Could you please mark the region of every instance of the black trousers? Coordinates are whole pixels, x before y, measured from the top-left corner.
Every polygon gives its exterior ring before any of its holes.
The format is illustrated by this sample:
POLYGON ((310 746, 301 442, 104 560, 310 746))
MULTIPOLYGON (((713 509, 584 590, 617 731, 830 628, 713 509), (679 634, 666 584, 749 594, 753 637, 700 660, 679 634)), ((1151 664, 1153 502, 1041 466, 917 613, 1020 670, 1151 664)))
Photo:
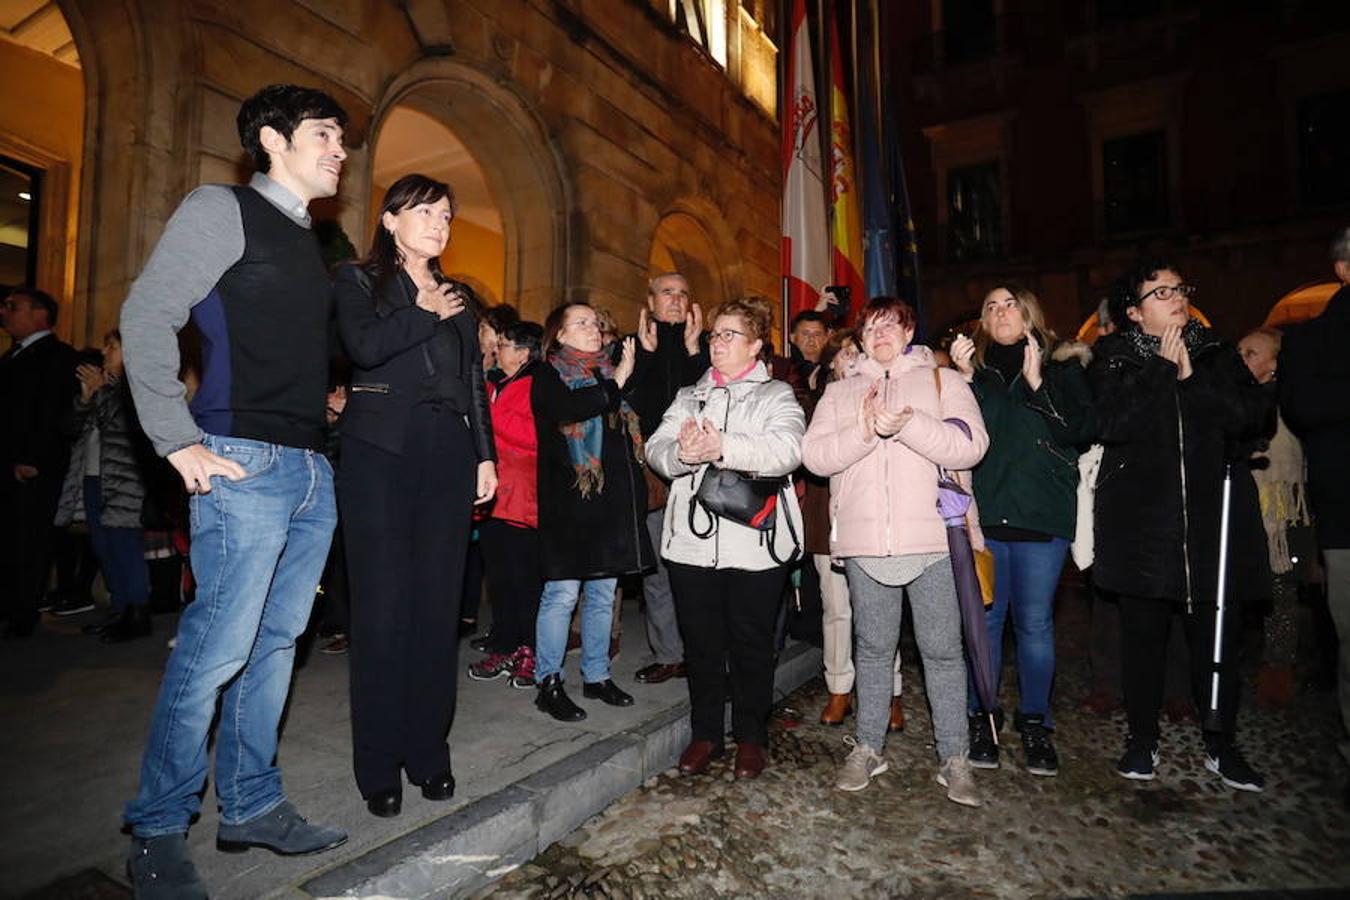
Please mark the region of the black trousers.
POLYGON ((42 473, 38 478, 21 483, 15 480, 12 470, 0 472, 0 614, 15 634, 30 634, 38 622, 40 601, 45 595, 49 579, 55 514, 64 473, 42 473))
POLYGON ((449 408, 426 405, 413 409, 403 455, 395 455, 356 439, 344 441, 338 485, 339 508, 345 538, 351 595, 351 711, 356 781, 363 796, 401 787, 401 767, 413 783, 423 782, 451 769, 447 736, 453 718, 457 688, 457 622, 476 482, 476 460, 467 423, 449 408))
MULTIPOLYGON (((1122 642, 1121 660, 1123 689, 1130 734, 1147 742, 1156 742, 1159 734, 1158 716, 1164 697, 1168 660, 1169 636, 1174 614, 1178 612, 1189 650, 1190 687, 1196 708, 1203 721, 1210 703, 1214 627, 1216 612, 1212 606, 1197 606, 1188 614, 1178 602, 1167 599, 1120 596, 1119 601, 1122 642)), ((1206 742, 1220 744, 1231 739, 1235 733, 1240 694, 1243 607, 1232 603, 1226 610, 1220 676, 1218 729, 1205 731, 1206 742)))
POLYGON ((535 629, 543 583, 540 567, 538 533, 536 529, 515 526, 498 519, 491 519, 479 524, 480 541, 491 598, 493 620, 490 653, 510 653, 522 646, 534 647, 535 629))
POLYGON ((767 722, 772 707, 775 664, 774 631, 788 569, 782 566, 763 571, 713 569, 668 562, 678 624, 685 648, 693 739, 723 743, 724 714, 729 672, 732 703, 732 734, 738 742, 767 745, 767 722))

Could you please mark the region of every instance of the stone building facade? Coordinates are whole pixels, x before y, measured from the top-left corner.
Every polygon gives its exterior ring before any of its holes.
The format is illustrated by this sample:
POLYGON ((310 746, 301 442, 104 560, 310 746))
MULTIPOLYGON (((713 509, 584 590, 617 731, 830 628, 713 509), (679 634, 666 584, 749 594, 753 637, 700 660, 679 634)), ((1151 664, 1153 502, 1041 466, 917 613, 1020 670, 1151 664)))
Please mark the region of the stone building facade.
POLYGON ((182 195, 201 182, 236 182, 248 173, 233 123, 240 101, 267 83, 285 81, 320 87, 337 97, 352 116, 346 134, 349 154, 339 197, 315 205, 316 218, 336 219, 358 248, 369 242, 373 149, 391 109, 409 107, 446 125, 477 160, 500 211, 506 259, 502 296, 535 320, 564 300, 589 300, 613 309, 623 326, 635 322, 649 272, 673 265, 690 271, 695 293, 705 305, 750 292, 777 297, 779 250, 775 51, 764 3, 637 0, 58 0, 77 50, 84 83, 84 147, 68 225, 72 239, 69 283, 52 285, 69 311, 60 331, 78 344, 89 343, 115 322, 121 302, 182 195))
POLYGON ((1141 251, 1172 257, 1198 289, 1194 302, 1230 338, 1262 323, 1277 300, 1304 284, 1333 280, 1327 249, 1336 230, 1350 224, 1350 66, 1350 4, 1333 2, 1234 3, 1212 0, 928 0, 895 5, 894 68, 910 190, 919 232, 928 323, 936 332, 972 316, 991 285, 1010 278, 1028 283, 1040 295, 1058 331, 1072 334, 1093 311, 1110 283, 1141 251))

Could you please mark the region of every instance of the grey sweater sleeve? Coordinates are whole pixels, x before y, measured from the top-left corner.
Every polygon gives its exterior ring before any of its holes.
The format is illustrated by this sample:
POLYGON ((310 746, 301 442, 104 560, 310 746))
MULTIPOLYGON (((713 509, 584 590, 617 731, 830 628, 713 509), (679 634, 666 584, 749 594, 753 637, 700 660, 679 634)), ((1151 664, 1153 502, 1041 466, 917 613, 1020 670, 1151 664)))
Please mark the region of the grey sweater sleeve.
POLYGON ((229 187, 209 184, 190 192, 172 216, 144 269, 133 285, 120 313, 125 370, 141 425, 161 457, 201 441, 203 434, 189 412, 179 371, 181 363, 177 334, 189 319, 191 309, 211 292, 223 274, 242 257, 246 244, 238 201, 229 187))

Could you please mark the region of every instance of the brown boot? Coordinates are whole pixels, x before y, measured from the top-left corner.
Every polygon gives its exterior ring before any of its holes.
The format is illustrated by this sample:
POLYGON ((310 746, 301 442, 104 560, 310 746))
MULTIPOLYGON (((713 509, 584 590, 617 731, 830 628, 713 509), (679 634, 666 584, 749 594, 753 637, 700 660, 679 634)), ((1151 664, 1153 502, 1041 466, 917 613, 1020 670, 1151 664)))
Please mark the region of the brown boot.
POLYGON ((888 726, 888 732, 899 732, 903 730, 905 720, 901 697, 898 695, 894 695, 891 702, 888 726))
POLYGON ((841 726, 851 711, 851 693, 838 694, 830 693, 828 701, 820 716, 821 723, 832 726, 841 726))

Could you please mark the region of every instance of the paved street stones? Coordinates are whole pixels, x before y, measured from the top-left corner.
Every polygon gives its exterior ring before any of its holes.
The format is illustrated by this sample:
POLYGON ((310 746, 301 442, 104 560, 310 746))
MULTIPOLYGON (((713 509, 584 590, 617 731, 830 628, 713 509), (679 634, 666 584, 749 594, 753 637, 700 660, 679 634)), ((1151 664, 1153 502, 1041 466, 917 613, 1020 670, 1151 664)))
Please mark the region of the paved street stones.
POLYGON ((1203 768, 1203 750, 1194 724, 1165 725, 1157 781, 1128 783, 1112 771, 1124 737, 1123 716, 1102 720, 1076 712, 1076 702, 1087 689, 1081 660, 1070 659, 1059 675, 1056 742, 1063 760, 1058 778, 1037 778, 1024 771, 1019 737, 1005 728, 1002 769, 976 773, 987 806, 976 811, 952 805, 933 780, 936 764, 919 672, 912 657, 906 667, 907 729, 891 737, 885 753, 892 769, 856 795, 833 789, 834 776, 848 750, 840 730, 819 725, 809 713, 825 703, 825 687, 818 678, 785 701, 807 714, 790 729, 775 720, 769 767, 758 781, 735 782, 726 759, 714 763, 708 775, 684 778, 670 771, 650 780, 490 890, 495 898, 768 896, 773 897, 1106 897, 1138 892, 1350 887, 1350 817, 1340 805, 1340 771, 1334 760, 1335 710, 1328 694, 1304 695, 1285 711, 1246 710, 1242 720, 1242 741, 1249 758, 1270 777, 1265 795, 1230 791, 1203 768))

